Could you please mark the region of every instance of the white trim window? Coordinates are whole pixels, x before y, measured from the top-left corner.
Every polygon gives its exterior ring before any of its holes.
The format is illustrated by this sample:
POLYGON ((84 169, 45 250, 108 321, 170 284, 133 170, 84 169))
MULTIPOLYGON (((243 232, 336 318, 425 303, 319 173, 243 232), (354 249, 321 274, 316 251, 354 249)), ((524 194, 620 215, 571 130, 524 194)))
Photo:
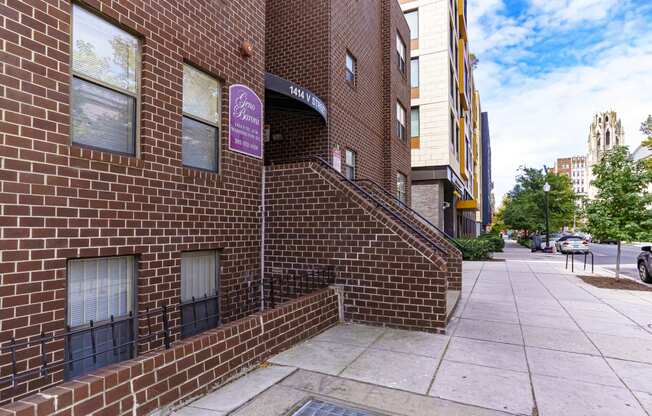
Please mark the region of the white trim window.
POLYGON ((355 57, 351 53, 347 51, 346 55, 345 66, 345 80, 353 86, 357 85, 356 84, 357 72, 357 61, 355 57))
POLYGON ((397 101, 396 109, 397 133, 397 137, 402 141, 406 141, 406 111, 400 102, 397 101))
POLYGON ((396 178, 397 182, 396 181, 397 191, 397 197, 401 202, 406 203, 407 203, 407 176, 401 172, 397 172, 396 178))
POLYGON ((72 65, 71 96, 71 133, 72 143, 76 145, 128 155, 136 155, 137 117, 139 85, 140 46, 138 38, 110 23, 80 6, 73 3, 72 16, 72 65))
POLYGON ((134 256, 120 256, 82 259, 72 259, 68 261, 67 306, 67 326, 77 333, 66 340, 66 360, 76 360, 66 366, 66 377, 77 376, 98 368, 133 357, 133 343, 134 335, 133 314, 135 297, 134 292, 136 261, 134 256), (76 331, 90 328, 94 331, 76 331), (113 327, 107 324, 114 322, 113 327), (97 353, 94 360, 93 353, 97 353))
POLYGON ((355 180, 356 178, 357 170, 356 165, 357 161, 357 157, 356 152, 350 149, 345 149, 344 173, 345 177, 350 180, 355 180))
POLYGON ((218 292, 219 258, 218 252, 214 250, 181 252, 181 321, 182 325, 181 332, 182 337, 187 337, 217 326, 219 322, 218 312, 219 312, 218 292))
POLYGON ((219 171, 219 139, 220 105, 221 99, 220 95, 221 87, 219 81, 213 77, 185 63, 183 69, 183 107, 182 130, 182 164, 188 167, 215 172, 219 171))
POLYGON ((398 68, 401 73, 405 75, 406 57, 406 46, 399 33, 397 31, 396 38, 396 45, 398 64, 398 68))

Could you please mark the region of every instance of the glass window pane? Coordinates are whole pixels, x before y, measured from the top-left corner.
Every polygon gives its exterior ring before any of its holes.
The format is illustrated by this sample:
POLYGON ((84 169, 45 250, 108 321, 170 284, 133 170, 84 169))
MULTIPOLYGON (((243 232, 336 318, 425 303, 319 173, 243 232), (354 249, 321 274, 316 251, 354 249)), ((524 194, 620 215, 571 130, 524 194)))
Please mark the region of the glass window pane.
POLYGON ((397 49, 399 56, 403 59, 405 59, 405 46, 399 34, 397 33, 396 39, 397 49))
POLYGON ((83 80, 75 77, 72 83, 72 139, 74 143, 127 154, 135 154, 135 98, 83 80))
POLYGON ((73 70, 109 84, 135 93, 137 89, 137 79, 136 75, 138 58, 138 38, 122 30, 83 8, 77 5, 73 5, 73 70))
POLYGON ((419 137, 420 133, 420 116, 419 107, 412 107, 411 112, 411 137, 419 137))
POLYGON ((407 13, 405 13, 405 17, 409 26, 409 27, 411 34, 411 39, 418 39, 419 35, 418 18, 418 10, 414 10, 407 13))
POLYGON ((346 67, 349 71, 354 72, 354 61, 353 57, 349 54, 347 52, 346 59, 346 67))
POLYGON ((411 59, 411 88, 415 88, 419 87, 419 59, 417 58, 413 58, 415 59, 411 59))
POLYGON ((218 129, 214 127, 191 119, 187 117, 183 117, 182 124, 182 161, 183 165, 193 167, 214 171, 217 171, 217 141, 218 129))
POLYGON ((188 65, 184 65, 183 84, 183 111, 186 113, 215 124, 219 124, 219 96, 220 90, 218 81, 214 78, 188 65))
POLYGON ((72 327, 88 324, 91 320, 95 322, 109 320, 112 314, 115 318, 127 316, 132 310, 132 290, 135 259, 131 255, 122 257, 79 259, 69 261, 68 270, 68 324, 72 327))

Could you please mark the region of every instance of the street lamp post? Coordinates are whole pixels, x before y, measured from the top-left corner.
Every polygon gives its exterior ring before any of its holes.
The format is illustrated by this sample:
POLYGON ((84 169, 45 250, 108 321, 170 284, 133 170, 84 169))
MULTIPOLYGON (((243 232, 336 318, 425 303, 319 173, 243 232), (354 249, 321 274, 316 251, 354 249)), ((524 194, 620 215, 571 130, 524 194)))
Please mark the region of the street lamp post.
POLYGON ((547 181, 543 186, 545 201, 545 216, 546 238, 546 251, 550 250, 549 249, 549 211, 548 198, 548 194, 550 190, 550 185, 547 181))

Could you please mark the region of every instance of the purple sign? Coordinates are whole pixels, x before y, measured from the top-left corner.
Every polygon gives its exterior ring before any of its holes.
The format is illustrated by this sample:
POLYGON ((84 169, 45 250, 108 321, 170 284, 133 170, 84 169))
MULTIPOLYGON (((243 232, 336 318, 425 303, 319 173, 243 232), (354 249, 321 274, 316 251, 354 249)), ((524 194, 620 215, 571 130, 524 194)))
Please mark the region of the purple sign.
POLYGON ((263 108, 261 100, 251 89, 244 85, 238 84, 234 84, 229 87, 229 149, 233 151, 245 154, 257 158, 262 159, 263 155, 263 108))

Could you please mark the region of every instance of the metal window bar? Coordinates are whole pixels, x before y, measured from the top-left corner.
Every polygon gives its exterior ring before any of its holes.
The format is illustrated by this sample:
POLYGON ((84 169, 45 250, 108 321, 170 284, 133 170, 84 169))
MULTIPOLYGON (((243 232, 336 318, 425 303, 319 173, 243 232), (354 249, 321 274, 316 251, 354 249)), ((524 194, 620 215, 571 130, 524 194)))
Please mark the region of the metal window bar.
POLYGON ((48 335, 43 333, 34 338, 19 342, 12 337, 10 341, 4 345, 0 346, 0 354, 11 357, 11 374, 0 378, 0 386, 8 385, 15 389, 20 382, 32 379, 36 376, 45 376, 57 369, 63 369, 67 367, 72 370, 77 362, 90 359, 96 362, 98 356, 108 353, 114 353, 126 347, 128 348, 132 357, 134 349, 138 344, 163 337, 166 347, 169 348, 171 336, 168 321, 166 306, 152 310, 148 310, 145 314, 134 317, 132 313, 128 316, 117 318, 112 317, 109 321, 99 324, 90 320, 88 327, 72 329, 67 324, 65 332, 59 333, 54 332, 48 335), (37 367, 19 372, 18 368, 17 351, 29 348, 35 346, 41 346, 41 364, 37 367), (135 319, 144 317, 148 318, 152 315, 162 317, 164 330, 152 331, 151 328, 145 336, 133 336, 133 323, 135 319), (71 339, 75 336, 85 335, 90 333, 92 348, 92 353, 74 357, 71 346, 71 339), (67 341, 66 351, 63 359, 56 361, 48 361, 48 343, 62 340, 67 341), (131 340, 121 343, 117 343, 114 329, 116 324, 127 322, 130 329, 131 340), (96 337, 97 330, 110 328, 112 335, 111 345, 107 348, 98 348, 96 337))

